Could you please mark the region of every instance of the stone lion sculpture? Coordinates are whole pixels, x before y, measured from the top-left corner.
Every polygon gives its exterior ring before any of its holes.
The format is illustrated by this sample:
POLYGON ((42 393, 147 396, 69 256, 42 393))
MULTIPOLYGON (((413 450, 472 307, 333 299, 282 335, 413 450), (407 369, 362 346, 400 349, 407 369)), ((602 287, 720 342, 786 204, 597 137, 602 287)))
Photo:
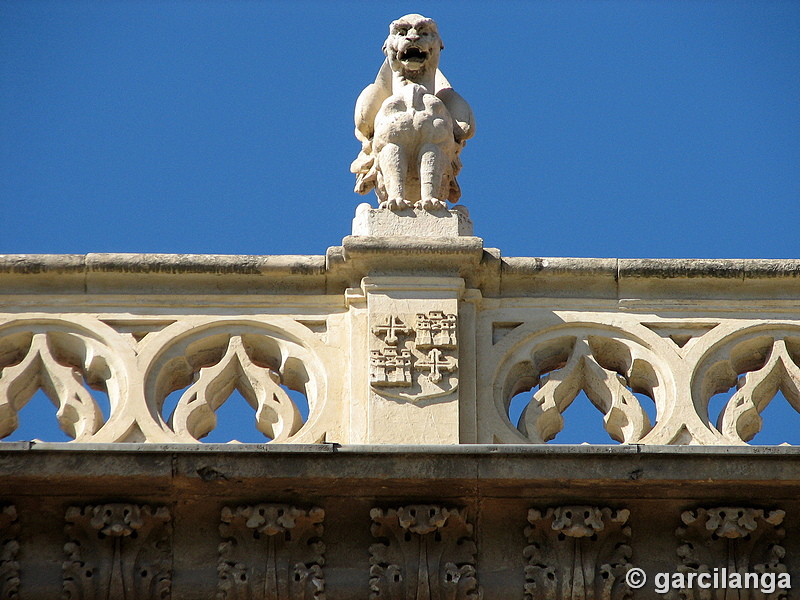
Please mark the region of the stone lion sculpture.
POLYGON ((444 48, 435 21, 417 14, 409 14, 391 23, 389 36, 382 47, 386 58, 374 82, 364 89, 357 100, 355 112, 355 135, 362 143, 362 150, 350 169, 357 177, 355 192, 366 195, 374 187, 382 208, 399 211, 412 207, 433 210, 446 207, 446 201, 457 202, 461 194, 456 178, 461 166, 459 154, 466 141, 475 133, 473 111, 463 98, 453 90, 445 77, 438 69, 440 51, 444 48))

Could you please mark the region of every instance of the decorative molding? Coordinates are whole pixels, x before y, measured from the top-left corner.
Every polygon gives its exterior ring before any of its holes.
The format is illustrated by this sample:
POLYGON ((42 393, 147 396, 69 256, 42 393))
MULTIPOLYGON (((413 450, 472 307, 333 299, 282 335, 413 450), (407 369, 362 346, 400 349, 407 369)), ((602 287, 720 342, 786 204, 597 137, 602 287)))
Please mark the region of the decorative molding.
POLYGON ((0 600, 17 600, 20 583, 20 569, 17 559, 20 546, 18 538, 20 528, 17 520, 18 516, 14 505, 3 506, 0 512, 0 600))
POLYGON ((760 413, 772 400, 779 390, 796 409, 800 409, 800 337, 784 337, 777 333, 762 335, 745 339, 731 348, 726 360, 716 363, 705 372, 706 376, 702 383, 703 400, 706 406, 714 393, 723 392, 736 387, 735 391, 719 415, 717 427, 724 436, 738 443, 747 442, 761 430, 763 423, 760 413))
POLYGON ((40 388, 57 407, 57 416, 59 427, 77 441, 87 441, 103 424, 103 414, 84 383, 89 380, 98 389, 106 390, 106 380, 111 377, 108 362, 104 357, 108 349, 103 350, 82 336, 53 332, 21 334, 4 338, 0 346, 10 364, 0 364, 0 438, 7 436, 17 429, 18 421, 17 414, 40 388))
POLYGON ((681 350, 685 349, 688 350, 692 346, 687 346, 692 340, 696 341, 719 324, 718 322, 698 322, 684 321, 668 322, 651 323, 647 322, 642 322, 643 325, 663 338, 668 338, 681 350))
POLYGON ((535 509, 530 509, 528 515, 529 526, 524 530, 529 544, 523 553, 526 558, 524 596, 525 600, 622 600, 631 597, 631 591, 625 581, 625 575, 631 567, 630 527, 626 525, 629 514, 627 509, 615 510, 593 506, 563 506, 547 509, 544 514, 535 509))
POLYGON ((481 600, 482 594, 475 576, 475 557, 477 549, 473 539, 473 526, 467 522, 465 511, 436 505, 411 505, 392 509, 372 508, 372 535, 380 541, 370 546, 370 587, 372 600, 393 600, 397 599, 416 600, 481 600))
POLYGON ((172 566, 170 513, 167 507, 162 506, 153 510, 150 506, 120 503, 68 508, 66 515, 66 532, 68 541, 64 548, 67 558, 63 565, 63 600, 169 600, 171 592, 171 570, 172 566))
MULTIPOLYGON (((763 598, 767 600, 786 598, 788 591, 779 584, 772 594, 760 595, 760 591, 745 588, 761 587, 744 581, 744 573, 758 574, 773 573, 777 576, 788 571, 783 561, 786 551, 781 544, 785 534, 782 524, 785 514, 783 510, 766 511, 762 509, 726 506, 707 509, 703 508, 682 512, 681 519, 684 525, 675 530, 680 543, 677 552, 682 564, 679 568, 683 573, 713 573, 719 584, 713 587, 726 590, 726 598, 763 598)), ((696 600, 695 589, 683 589, 678 593, 683 600, 696 600)))
POLYGON ((233 391, 238 389, 250 405, 255 408, 256 429, 274 441, 282 442, 298 431, 303 424, 303 420, 296 405, 281 386, 281 374, 266 363, 271 357, 262 357, 262 365, 257 364, 249 354, 257 354, 253 348, 249 348, 242 336, 231 336, 226 345, 222 356, 212 365, 199 368, 195 380, 182 395, 170 418, 170 425, 178 435, 201 439, 216 427, 215 411, 227 400, 233 391))
POLYGON ((515 394, 536 388, 519 420, 519 431, 531 441, 541 443, 552 440, 564 427, 563 413, 582 390, 603 414, 605 429, 614 440, 625 443, 637 443, 652 429, 649 417, 634 394, 635 391, 654 396, 661 387, 656 371, 638 347, 629 345, 617 339, 585 332, 581 336, 565 335, 544 340, 532 346, 527 357, 512 368, 509 379, 504 383, 504 403, 508 403, 515 394))
POLYGON ((425 313, 384 315, 372 329, 369 369, 370 384, 375 392, 381 395, 415 402, 448 394, 457 389, 458 351, 458 316, 439 310, 432 310, 425 313))
MULTIPOLYGON (((253 408, 251 423, 269 440, 285 443, 364 443, 369 439, 389 439, 394 443, 543 443, 555 437, 578 411, 567 411, 577 394, 584 392, 603 416, 605 430, 617 442, 651 445, 743 445, 771 424, 761 417, 774 398, 800 411, 800 322, 789 309, 779 318, 760 305, 727 317, 698 310, 685 318, 635 314, 628 310, 602 311, 584 302, 554 306, 554 300, 506 297, 475 304, 456 317, 456 302, 436 300, 445 293, 440 289, 427 301, 407 277, 393 288, 364 287, 380 299, 387 290, 399 298, 345 311, 327 296, 308 295, 248 316, 227 307, 202 308, 170 295, 161 306, 142 305, 138 315, 103 312, 86 297, 43 296, 0 315, 0 437, 16 433, 26 405, 39 389, 53 402, 52 419, 78 443, 195 443, 215 427, 219 408, 237 388, 253 408), (359 417, 370 397, 382 411, 406 410, 420 419, 359 417), (529 390, 521 419, 512 424, 510 406, 529 390), (442 407, 459 395, 458 389, 468 392, 451 414, 442 418, 442 407), (717 418, 708 411, 723 395, 727 399, 717 418), (434 435, 419 424, 430 417, 437 424, 434 435), (166 409, 175 399, 182 394, 172 415, 166 409)), ((450 279, 431 277, 426 286, 450 284, 450 279)), ((50 442, 44 428, 29 435, 50 442)))
POLYGON ((238 507, 234 510, 228 507, 222 509, 220 531, 224 541, 219 546, 219 573, 218 600, 325 600, 325 585, 323 571, 325 546, 322 540, 324 512, 320 507, 306 510, 283 504, 260 504, 238 507))

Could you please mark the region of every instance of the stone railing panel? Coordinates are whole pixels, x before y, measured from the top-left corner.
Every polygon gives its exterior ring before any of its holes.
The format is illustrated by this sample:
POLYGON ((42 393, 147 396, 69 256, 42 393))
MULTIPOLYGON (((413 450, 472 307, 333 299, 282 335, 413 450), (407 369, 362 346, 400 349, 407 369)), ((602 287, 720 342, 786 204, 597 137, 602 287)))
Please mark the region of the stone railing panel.
POLYGON ((10 317, 0 327, 0 433, 7 436, 17 428, 18 413, 40 388, 56 406, 59 427, 77 442, 196 442, 216 427, 215 411, 238 389, 253 408, 253 421, 266 440, 318 443, 330 432, 337 438, 342 427, 336 405, 327 399, 337 395, 346 369, 336 345, 337 327, 329 328, 326 315, 305 319, 280 316, 239 319, 174 315, 171 319, 136 318, 108 319, 75 313, 54 318, 10 317), (304 420, 286 389, 303 393, 308 403, 308 418, 304 420), (107 393, 111 412, 107 422, 89 389, 107 393), (167 394, 186 388, 171 415, 162 415, 167 394))
POLYGON ((657 315, 551 310, 541 306, 484 311, 480 316, 483 335, 479 337, 479 395, 494 397, 494 412, 480 414, 479 441, 487 443, 543 442, 553 438, 564 426, 562 413, 582 390, 603 415, 609 437, 620 442, 652 444, 741 444, 752 438, 763 426, 759 414, 780 391, 797 411, 800 407, 800 343, 797 321, 738 319, 730 316, 711 318, 702 312, 696 317, 663 318, 657 315), (718 424, 710 422, 709 401, 714 394, 734 388, 739 388, 721 412, 718 424), (534 390, 517 426, 507 416, 512 397, 527 390, 534 390), (648 396, 656 406, 656 422, 651 424, 636 395, 648 396))
MULTIPOLYGON (((351 235, 324 257, 237 257, 146 255, 88 255, 84 257, 0 257, 0 435, 13 439, 21 411, 39 389, 51 400, 59 427, 76 442, 196 442, 215 429, 219 409, 237 391, 253 411, 246 421, 268 442, 364 444, 544 443, 559 438, 567 408, 583 393, 601 416, 610 441, 628 444, 747 444, 764 426, 761 414, 777 395, 787 398, 787 410, 800 410, 800 263, 791 261, 504 258, 471 235, 444 237, 351 235), (509 411, 511 402, 527 404, 519 419, 512 423, 509 411), (720 394, 730 395, 717 418, 720 394)), ((403 216, 392 215, 393 229, 407 227, 403 216)))

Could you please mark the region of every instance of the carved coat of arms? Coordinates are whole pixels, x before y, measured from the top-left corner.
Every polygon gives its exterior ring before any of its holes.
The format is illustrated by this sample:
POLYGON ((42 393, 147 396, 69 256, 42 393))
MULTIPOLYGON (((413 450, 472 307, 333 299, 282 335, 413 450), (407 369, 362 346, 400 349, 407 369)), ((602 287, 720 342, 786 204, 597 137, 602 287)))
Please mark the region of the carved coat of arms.
POLYGON ((457 316, 437 310, 412 315, 400 314, 388 314, 372 327, 369 363, 371 388, 382 396, 414 401, 446 395, 455 390, 458 384, 457 371, 458 367, 457 350, 457 316))

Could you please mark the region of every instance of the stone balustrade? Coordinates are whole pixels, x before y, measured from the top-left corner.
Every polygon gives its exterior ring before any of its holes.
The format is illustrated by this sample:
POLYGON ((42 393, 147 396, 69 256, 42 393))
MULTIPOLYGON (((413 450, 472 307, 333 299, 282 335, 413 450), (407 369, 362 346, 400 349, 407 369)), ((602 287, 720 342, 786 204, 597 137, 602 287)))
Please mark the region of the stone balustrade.
POLYGON ((322 256, 246 256, 95 254, 77 256, 9 255, 0 257, 0 437, 10 436, 18 426, 18 413, 39 388, 54 402, 59 427, 77 442, 107 443, 126 442, 195 443, 216 427, 216 411, 236 389, 252 407, 257 429, 270 441, 290 443, 388 444, 541 443, 553 438, 564 426, 563 412, 582 390, 600 412, 611 439, 630 444, 743 445, 762 428, 760 413, 778 392, 800 410, 800 260, 655 260, 554 258, 509 258, 470 235, 433 236, 373 235, 362 213, 359 232, 322 256), (711 397, 736 388, 715 423, 708 416, 711 397), (509 418, 510 403, 522 393, 526 405, 517 424, 509 418), (106 395, 109 408, 104 413, 98 400, 106 395))

